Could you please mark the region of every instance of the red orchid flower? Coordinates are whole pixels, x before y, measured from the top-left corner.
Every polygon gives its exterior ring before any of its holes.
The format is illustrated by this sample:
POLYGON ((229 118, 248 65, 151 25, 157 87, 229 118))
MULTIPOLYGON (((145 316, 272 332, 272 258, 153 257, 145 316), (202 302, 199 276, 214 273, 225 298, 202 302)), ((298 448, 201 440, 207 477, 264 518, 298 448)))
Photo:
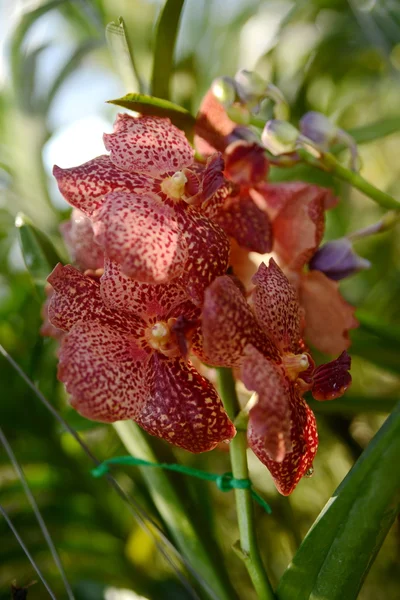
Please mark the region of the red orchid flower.
POLYGON ((91 219, 96 241, 111 259, 120 264, 123 272, 137 281, 148 284, 163 284, 173 281, 183 287, 196 303, 201 303, 204 289, 216 276, 225 272, 228 263, 229 241, 221 228, 201 213, 203 207, 212 213, 212 204, 222 202, 232 186, 226 184, 222 174, 223 162, 219 155, 210 158, 204 167, 194 162, 194 152, 182 132, 164 118, 148 117, 135 118, 123 113, 117 117, 113 133, 104 135, 105 147, 111 154, 98 157, 78 167, 67 169, 54 168, 54 174, 64 198, 91 219))
POLYGON ((305 350, 301 335, 301 313, 295 291, 277 264, 271 259, 268 267, 262 264, 253 279, 255 285, 250 304, 232 278, 228 276, 218 277, 206 291, 202 322, 204 352, 210 364, 240 368, 242 381, 248 389, 258 393, 258 401, 249 413, 248 439, 249 445, 260 460, 270 471, 281 494, 288 495, 293 491, 300 479, 310 469, 317 450, 318 439, 314 415, 302 397, 305 391, 310 390, 317 400, 331 400, 342 395, 351 384, 350 367, 350 358, 345 352, 336 360, 316 368, 311 356, 305 350))
POLYGON ((94 234, 91 220, 83 214, 79 209, 73 208, 70 219, 60 224, 60 230, 69 254, 76 265, 81 271, 91 270, 96 271, 103 268, 104 262, 104 254, 101 248, 94 240, 94 234))
POLYGON ((179 325, 177 334, 174 330, 175 324, 183 317, 189 322, 198 318, 199 309, 187 300, 182 303, 178 295, 168 297, 168 286, 157 286, 165 296, 158 296, 158 314, 140 316, 132 312, 115 311, 104 304, 98 282, 70 266, 58 265, 47 279, 54 289, 49 308, 49 319, 54 326, 64 331, 59 352, 59 379, 65 383, 73 407, 84 416, 93 420, 108 422, 131 418, 151 434, 192 452, 204 452, 212 449, 221 441, 231 439, 235 434, 235 428, 227 416, 213 386, 182 356, 180 334, 183 330, 179 325))

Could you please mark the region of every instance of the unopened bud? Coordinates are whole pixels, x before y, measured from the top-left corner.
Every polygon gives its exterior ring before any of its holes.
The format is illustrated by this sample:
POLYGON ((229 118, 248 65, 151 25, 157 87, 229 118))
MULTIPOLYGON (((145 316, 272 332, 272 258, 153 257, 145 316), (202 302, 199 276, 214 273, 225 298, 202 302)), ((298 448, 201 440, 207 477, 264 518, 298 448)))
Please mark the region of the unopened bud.
POLYGON ((286 121, 278 120, 271 120, 266 123, 261 137, 264 147, 272 153, 275 156, 282 154, 293 152, 295 150, 297 141, 299 136, 299 131, 292 125, 286 121))
POLYGON ((240 98, 243 103, 248 103, 259 102, 266 93, 267 83, 258 73, 244 69, 237 72, 234 78, 240 98))
POLYGON ((237 94, 235 82, 231 77, 224 76, 214 80, 211 86, 211 90, 214 96, 226 109, 232 106, 236 99, 237 94))
POLYGON ((322 272, 329 278, 336 281, 340 280, 356 273, 361 270, 370 268, 371 264, 369 261, 357 255, 353 248, 352 244, 346 237, 341 239, 326 243, 316 252, 309 264, 310 269, 314 270, 318 270, 322 272))
POLYGON ((331 122, 325 115, 315 111, 310 111, 304 115, 300 121, 300 130, 302 134, 323 148, 328 149, 331 144, 335 142, 338 132, 338 128, 334 125, 331 122))
POLYGON ((227 108, 226 111, 229 118, 236 123, 247 126, 250 122, 250 116, 251 118, 250 112, 248 108, 242 105, 238 104, 234 104, 227 108))

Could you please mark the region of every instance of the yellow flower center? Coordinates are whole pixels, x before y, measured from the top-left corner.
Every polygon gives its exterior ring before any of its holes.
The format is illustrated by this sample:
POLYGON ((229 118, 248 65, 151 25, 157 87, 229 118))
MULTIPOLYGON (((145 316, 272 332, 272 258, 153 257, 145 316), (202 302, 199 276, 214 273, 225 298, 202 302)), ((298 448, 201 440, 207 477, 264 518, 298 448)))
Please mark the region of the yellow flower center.
POLYGON ((161 184, 161 188, 162 192, 172 199, 179 199, 183 196, 186 182, 187 182, 187 178, 182 171, 178 171, 171 176, 163 180, 161 184))
POLYGON ((172 327, 176 321, 176 318, 171 318, 166 321, 158 321, 146 330, 146 339, 150 346, 154 349, 169 357, 178 356, 180 353, 176 337, 172 331, 172 327))
POLYGON ((291 381, 295 381, 300 373, 308 369, 310 363, 307 354, 301 354, 297 355, 290 353, 288 353, 283 356, 283 364, 285 369, 288 376, 291 381))

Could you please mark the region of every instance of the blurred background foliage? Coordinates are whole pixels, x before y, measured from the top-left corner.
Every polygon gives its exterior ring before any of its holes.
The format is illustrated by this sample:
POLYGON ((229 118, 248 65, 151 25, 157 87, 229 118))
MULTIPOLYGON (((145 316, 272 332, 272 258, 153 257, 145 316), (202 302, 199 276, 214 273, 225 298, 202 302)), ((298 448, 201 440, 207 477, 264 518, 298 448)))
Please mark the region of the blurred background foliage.
MULTIPOLYGON (((68 217, 68 207, 60 197, 50 176, 52 165, 73 166, 102 153, 101 132, 110 130, 117 110, 104 102, 135 90, 105 43, 105 26, 123 16, 141 79, 146 83, 151 79, 154 26, 163 2, 152 0, 81 0, 38 2, 0 0, 0 26, 2 57, 0 63, 0 342, 101 459, 125 452, 113 429, 90 423, 69 410, 62 386, 56 380, 55 342, 39 337, 43 292, 28 276, 19 250, 14 222, 17 211, 23 211, 52 239, 62 257, 66 256, 58 231, 59 222, 68 217)), ((234 74, 238 68, 255 69, 282 89, 289 101, 295 122, 308 110, 322 111, 348 131, 376 123, 360 147, 364 177, 399 199, 400 165, 398 158, 400 138, 400 6, 396 0, 186 0, 179 27, 171 98, 194 113, 214 76, 234 74)), ((9 364, 0 356, 0 424, 21 464, 60 554, 77 600, 132 600, 137 593, 151 599, 190 598, 169 565, 165 562, 153 537, 141 529, 123 502, 104 480, 94 480, 90 474, 91 464, 73 439, 55 421, 9 364)), ((321 441, 313 478, 302 481, 290 499, 277 495, 267 471, 250 455, 251 477, 273 508, 271 517, 256 506, 258 534, 275 585, 316 516, 400 397, 400 240, 398 228, 356 244, 360 254, 372 262, 372 268, 342 283, 344 297, 374 317, 373 326, 362 325, 353 335, 353 389, 342 401, 316 407, 321 441)), ((243 599, 255 598, 243 566, 230 547, 238 537, 233 498, 203 483, 185 482, 177 475, 175 482, 209 526, 212 538, 220 542, 234 585, 243 599)), ((0 499, 58 598, 66 597, 58 571, 51 558, 18 479, 5 452, 0 449, 0 499)), ((361 194, 308 167, 285 171, 271 170, 274 180, 300 178, 334 186, 343 201, 328 216, 326 239, 332 239, 378 220, 382 209, 361 194)), ((387 538, 367 578, 360 596, 361 600, 393 600, 399 596, 400 531, 396 523, 387 538)), ((37 577, 4 519, 0 519, 0 599, 9 598, 12 579, 24 586, 37 577)), ((118 481, 159 524, 163 524, 136 469, 118 472, 118 481)), ((229 470, 228 455, 217 450, 199 457, 176 451, 180 461, 218 473, 229 470)), ((47 597, 41 582, 28 589, 31 600, 47 597)), ((172 450, 157 443, 161 459, 173 460, 172 450)))

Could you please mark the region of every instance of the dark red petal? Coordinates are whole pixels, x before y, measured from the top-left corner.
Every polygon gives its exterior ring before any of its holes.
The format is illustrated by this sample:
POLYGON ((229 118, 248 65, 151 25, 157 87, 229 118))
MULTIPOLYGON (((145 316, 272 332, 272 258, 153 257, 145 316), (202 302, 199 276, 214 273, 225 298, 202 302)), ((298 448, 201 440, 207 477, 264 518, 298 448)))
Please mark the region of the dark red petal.
POLYGON ((315 399, 320 401, 327 400, 332 400, 343 395, 350 386, 352 379, 349 370, 351 366, 351 358, 345 350, 337 359, 326 364, 324 364, 316 368, 313 375, 313 381, 312 394, 315 399))
POLYGON ((108 193, 120 191, 142 193, 152 188, 155 182, 147 177, 136 173, 130 174, 116 167, 107 155, 103 155, 77 167, 63 169, 54 165, 53 174, 56 179, 61 193, 67 202, 89 216, 103 205, 104 197, 108 193))
POLYGON ((150 392, 148 400, 137 420, 140 426, 151 434, 162 438, 175 445, 195 453, 212 450, 219 442, 231 439, 235 434, 235 428, 227 416, 220 400, 212 384, 198 373, 191 364, 180 358, 167 358, 158 353, 154 353, 148 365, 147 372, 148 384, 150 392))
POLYGON ((255 312, 258 320, 265 332, 283 352, 292 352, 297 353, 300 339, 300 325, 299 304, 294 290, 287 278, 271 257, 268 268, 263 262, 252 280, 256 287, 252 296, 255 312))
POLYGON ((265 154, 265 149, 257 143, 244 141, 237 141, 230 144, 227 148, 224 155, 225 161, 225 173, 227 178, 238 184, 253 187, 259 182, 265 179, 269 170, 269 164, 265 154))
POLYGON ((266 358, 250 344, 244 349, 244 356, 241 368, 241 378, 248 390, 257 392, 258 396, 257 404, 250 411, 250 419, 252 435, 263 439, 265 449, 271 459, 278 462, 282 462, 286 454, 292 450, 290 435, 290 389, 291 385, 280 368, 266 358))
POLYGON ((271 459, 265 447, 264 438, 256 434, 252 426, 252 420, 249 421, 248 436, 249 445, 255 454, 271 473, 278 491, 285 496, 291 494, 300 480, 312 466, 318 445, 318 437, 315 418, 313 413, 304 400, 296 392, 291 386, 290 403, 291 421, 290 438, 293 450, 287 454, 282 462, 278 462, 271 459))
POLYGON ((203 349, 209 363, 213 365, 232 367, 238 365, 246 345, 251 343, 267 355, 279 361, 279 355, 276 349, 268 340, 257 323, 255 316, 245 297, 232 278, 228 276, 223 276, 217 278, 205 292, 202 320, 203 349))
POLYGON ((173 210, 168 206, 163 204, 159 197, 147 195, 139 196, 131 194, 114 193, 108 195, 102 209, 96 213, 93 217, 96 240, 102 245, 109 257, 120 264, 123 272, 127 275, 143 283, 155 284, 168 282, 182 273, 188 257, 188 249, 186 241, 176 221, 173 210))
POLYGON ((134 313, 140 316, 150 318, 154 316, 161 318, 169 316, 174 307, 187 301, 187 295, 184 288, 174 283, 170 283, 154 285, 141 283, 129 277, 123 273, 119 264, 106 257, 105 264, 104 273, 100 280, 101 295, 106 305, 115 309, 134 313))
POLYGON ((94 322, 87 321, 76 324, 63 339, 59 353, 59 361, 58 377, 66 386, 67 390, 71 395, 71 405, 83 416, 96 421, 113 422, 124 419, 137 419, 148 397, 146 377, 146 365, 150 355, 137 345, 134 338, 122 335, 111 327, 94 322))
POLYGON ((247 193, 246 188, 237 196, 227 198, 222 208, 217 214, 214 219, 227 234, 235 239, 239 245, 244 247, 251 251, 262 253, 270 252, 272 248, 272 227, 267 213, 259 208, 247 193))
POLYGON ((143 173, 153 177, 161 177, 165 174, 181 170, 192 163, 194 153, 183 132, 174 126, 168 118, 161 118, 148 116, 138 117, 133 117, 127 114, 119 114, 114 125, 114 132, 110 134, 105 134, 103 139, 107 150, 111 151, 110 158, 114 164, 125 171, 143 173))
POLYGON ((79 210, 74 208, 69 221, 61 223, 60 230, 70 255, 73 260, 82 271, 90 270, 96 270, 102 268, 104 264, 104 254, 99 245, 95 243, 93 230, 91 221, 79 210))

